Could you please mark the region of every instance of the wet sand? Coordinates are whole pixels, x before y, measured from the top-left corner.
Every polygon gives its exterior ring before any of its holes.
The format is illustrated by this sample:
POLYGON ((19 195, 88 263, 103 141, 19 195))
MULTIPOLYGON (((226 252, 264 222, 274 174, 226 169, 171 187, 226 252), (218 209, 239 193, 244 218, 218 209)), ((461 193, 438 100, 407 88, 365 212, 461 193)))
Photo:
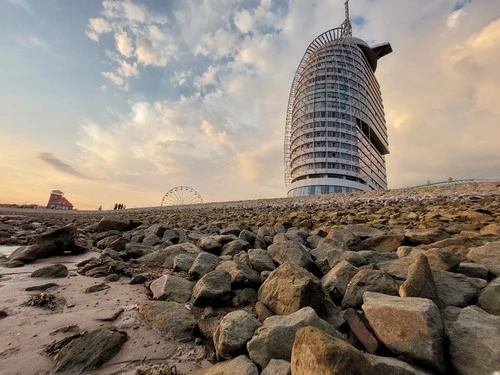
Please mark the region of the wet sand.
POLYGON ((194 364, 196 357, 201 357, 203 347, 193 343, 179 344, 165 339, 142 320, 136 310, 137 304, 147 300, 146 288, 142 285, 129 285, 129 278, 122 278, 116 282, 109 282, 110 289, 88 294, 83 292, 89 287, 103 282, 103 280, 77 275, 75 263, 100 254, 96 253, 87 253, 79 256, 52 257, 15 269, 0 268, 0 310, 6 311, 8 316, 0 320, 0 374, 10 375, 53 374, 52 359, 43 353, 43 347, 72 333, 49 334, 55 330, 64 326, 77 325, 82 330, 90 331, 101 327, 112 326, 127 332, 129 338, 117 355, 99 369, 88 374, 133 374, 138 365, 167 361, 175 365, 180 372, 188 374, 204 374, 202 367, 211 365, 205 360, 200 365, 194 364), (66 301, 59 311, 22 305, 33 295, 39 293, 24 291, 28 287, 51 282, 60 285, 46 291, 58 297, 63 297, 66 301), (52 263, 64 263, 70 272, 67 278, 30 278, 31 272, 52 263), (113 322, 106 322, 93 320, 98 310, 122 308, 124 312, 113 322))

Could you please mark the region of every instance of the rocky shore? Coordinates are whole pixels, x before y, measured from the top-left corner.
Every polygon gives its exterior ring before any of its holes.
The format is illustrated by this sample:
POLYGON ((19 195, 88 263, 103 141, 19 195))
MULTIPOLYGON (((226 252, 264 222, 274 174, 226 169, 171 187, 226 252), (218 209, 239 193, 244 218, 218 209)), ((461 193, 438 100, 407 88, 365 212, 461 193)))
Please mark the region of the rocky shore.
POLYGON ((232 375, 311 374, 411 375, 422 374, 493 374, 500 370, 500 195, 500 182, 307 197, 218 203, 162 208, 70 212, 0 209, 0 245, 19 245, 12 255, 0 257, 0 374, 88 373, 93 374, 228 374, 232 375))

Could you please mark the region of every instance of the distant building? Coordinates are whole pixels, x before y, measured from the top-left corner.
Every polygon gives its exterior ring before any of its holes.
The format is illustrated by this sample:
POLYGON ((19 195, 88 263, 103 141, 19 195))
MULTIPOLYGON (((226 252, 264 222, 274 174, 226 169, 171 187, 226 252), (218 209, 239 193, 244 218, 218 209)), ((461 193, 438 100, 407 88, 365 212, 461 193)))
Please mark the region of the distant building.
POLYGON ((47 208, 51 209, 64 210, 71 210, 73 209, 73 205, 64 197, 64 193, 62 191, 58 190, 53 190, 51 193, 47 206, 47 208))
POLYGON ((392 52, 391 44, 385 43, 371 47, 361 39, 353 37, 347 0, 345 20, 341 27, 332 29, 318 36, 308 47, 300 63, 293 81, 287 111, 285 138, 285 181, 288 188, 288 196, 298 196, 383 189, 387 189, 385 155, 389 153, 387 132, 380 88, 374 74, 379 59, 392 52))

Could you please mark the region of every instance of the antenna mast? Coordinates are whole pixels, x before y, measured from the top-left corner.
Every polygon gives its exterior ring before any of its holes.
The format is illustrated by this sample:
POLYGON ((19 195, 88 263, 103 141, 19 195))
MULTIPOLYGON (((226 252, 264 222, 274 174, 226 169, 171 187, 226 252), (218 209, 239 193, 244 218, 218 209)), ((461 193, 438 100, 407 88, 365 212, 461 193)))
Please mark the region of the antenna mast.
POLYGON ((341 26, 342 32, 342 37, 352 37, 352 27, 350 22, 349 9, 349 0, 345 0, 345 19, 341 26))

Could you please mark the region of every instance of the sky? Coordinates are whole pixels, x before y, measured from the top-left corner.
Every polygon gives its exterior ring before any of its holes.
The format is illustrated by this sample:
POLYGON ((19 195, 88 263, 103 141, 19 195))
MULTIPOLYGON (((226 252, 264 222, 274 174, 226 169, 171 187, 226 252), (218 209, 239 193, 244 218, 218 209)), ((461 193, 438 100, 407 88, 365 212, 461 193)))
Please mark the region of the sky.
MULTIPOLYGON (((0 203, 34 203, 46 206, 51 189, 61 189, 77 209, 111 208, 118 201, 130 207, 159 206, 164 194, 175 186, 186 185, 198 191, 206 202, 280 197, 286 196, 283 172, 283 146, 286 108, 292 79, 305 49, 316 36, 341 24, 345 14, 342 0, 0 0, 0 192, 0 203)), ((371 45, 390 41, 394 52, 380 60, 376 74, 383 96, 391 153, 386 157, 389 189, 455 178, 500 178, 500 0, 354 0, 350 1, 353 34, 371 45)))

